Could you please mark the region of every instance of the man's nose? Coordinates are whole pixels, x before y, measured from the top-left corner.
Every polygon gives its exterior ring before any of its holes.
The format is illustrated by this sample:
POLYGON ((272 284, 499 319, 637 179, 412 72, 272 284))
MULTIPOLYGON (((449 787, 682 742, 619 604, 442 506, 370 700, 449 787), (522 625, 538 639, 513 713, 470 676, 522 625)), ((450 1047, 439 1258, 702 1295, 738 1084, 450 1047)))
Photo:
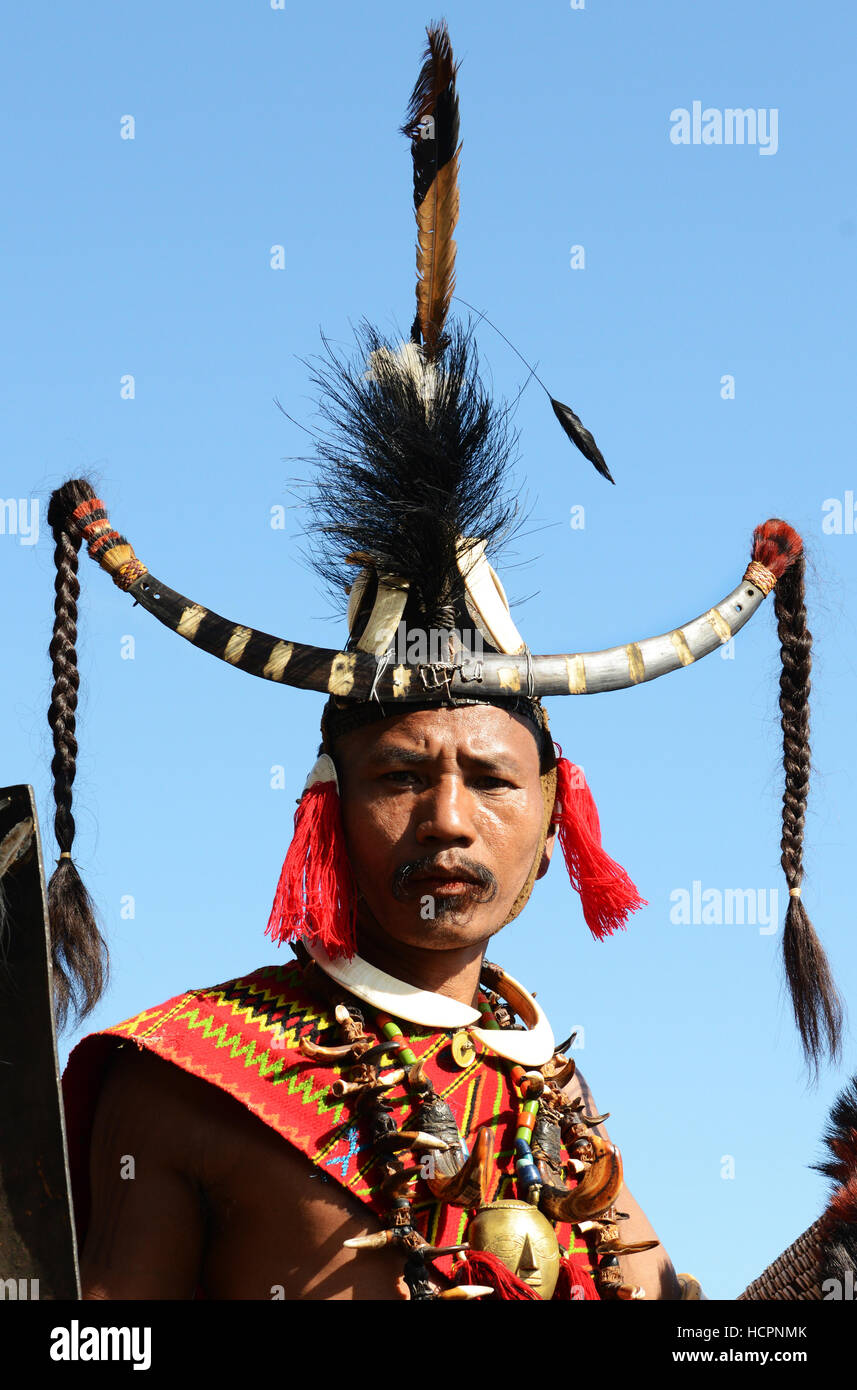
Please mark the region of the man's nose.
POLYGON ((441 776, 425 790, 419 800, 417 830, 417 839, 421 843, 437 840, 451 840, 471 842, 476 838, 473 823, 473 799, 462 778, 454 774, 441 776))

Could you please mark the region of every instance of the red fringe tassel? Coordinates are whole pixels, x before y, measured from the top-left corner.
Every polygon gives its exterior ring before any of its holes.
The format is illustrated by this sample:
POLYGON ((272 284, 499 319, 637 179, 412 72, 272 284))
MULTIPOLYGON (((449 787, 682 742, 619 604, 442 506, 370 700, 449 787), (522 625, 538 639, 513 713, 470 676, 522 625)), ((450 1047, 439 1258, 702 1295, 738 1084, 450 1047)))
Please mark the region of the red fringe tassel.
MULTIPOLYGON (((471 1249, 465 1253, 455 1282, 481 1285, 493 1288, 498 1299, 505 1301, 541 1301, 534 1289, 513 1274, 497 1256, 487 1251, 471 1249)), ((561 1260, 558 1280, 553 1297, 553 1301, 598 1300, 599 1296, 594 1282, 582 1260, 573 1256, 567 1256, 561 1260)))
POLYGON ((295 814, 294 835, 283 864, 266 932, 278 943, 306 937, 324 947, 330 957, 353 956, 356 952, 356 888, 346 849, 338 789, 334 780, 316 782, 304 792, 295 814))
POLYGON ((557 807, 555 817, 560 843, 572 885, 580 896, 585 919, 594 937, 600 940, 625 924, 629 914, 647 905, 624 869, 611 858, 602 847, 598 812, 582 771, 563 757, 560 748, 557 763, 557 807))
POLYGON ((601 1300, 596 1285, 586 1266, 580 1258, 570 1255, 562 1259, 556 1289, 553 1296, 554 1300, 564 1301, 579 1300, 601 1300))
POLYGON ((762 564, 779 579, 798 558, 803 551, 803 543, 799 534, 787 523, 779 519, 770 519, 754 529, 752 559, 762 564))
POLYGON ((540 1301, 538 1294, 509 1270, 497 1256, 487 1251, 471 1249, 464 1254, 464 1266, 457 1279, 458 1283, 479 1284, 493 1288, 498 1298, 505 1301, 540 1301))

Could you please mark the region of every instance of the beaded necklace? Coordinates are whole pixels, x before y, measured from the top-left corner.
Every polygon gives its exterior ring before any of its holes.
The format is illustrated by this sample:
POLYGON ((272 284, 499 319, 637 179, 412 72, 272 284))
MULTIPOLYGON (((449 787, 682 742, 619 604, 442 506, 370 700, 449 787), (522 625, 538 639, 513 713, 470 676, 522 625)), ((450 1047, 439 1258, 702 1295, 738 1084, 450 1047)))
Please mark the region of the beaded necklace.
MULTIPOLYGON (((623 1183, 620 1152, 593 1131, 607 1116, 586 1116, 582 1095, 570 1100, 564 1089, 575 1073, 575 1062, 555 1048, 547 1021, 530 996, 498 967, 483 961, 478 1010, 464 1010, 467 1032, 450 1020, 439 1032, 452 1032, 452 1053, 460 1067, 467 1068, 476 1055, 469 1041, 500 1031, 506 1038, 490 1051, 512 1063, 509 1078, 517 1112, 514 1134, 515 1186, 519 1199, 485 1202, 484 1189, 493 1147, 490 1123, 480 1124, 469 1153, 450 1106, 436 1091, 397 1020, 377 998, 377 981, 409 1000, 407 986, 379 972, 355 982, 297 945, 295 951, 310 990, 328 999, 345 1040, 342 1046, 325 1046, 302 1038, 299 1049, 311 1060, 332 1062, 349 1076, 334 1079, 329 1089, 364 1124, 382 1179, 376 1190, 385 1210, 383 1230, 344 1242, 353 1249, 370 1250, 396 1243, 405 1255, 404 1278, 413 1299, 472 1298, 494 1292, 503 1299, 551 1297, 550 1292, 534 1293, 526 1285, 539 1283, 538 1273, 522 1282, 513 1272, 523 1263, 522 1249, 545 1251, 552 1244, 560 1285, 554 1297, 640 1298, 644 1290, 624 1283, 616 1256, 651 1249, 658 1241, 624 1245, 617 1224, 627 1218, 612 1205, 623 1183), (415 1227, 411 1207, 411 1185, 422 1178, 437 1202, 471 1211, 466 1242, 441 1248, 431 1245, 415 1227), (469 1273, 477 1271, 482 1283, 438 1290, 432 1259, 462 1253, 469 1273), (574 1228, 586 1244, 595 1285, 574 1258, 561 1253, 554 1227, 562 1222, 574 1228), (548 1038, 554 1055, 536 1069, 528 1070, 513 1057, 532 1055, 536 1032, 548 1038), (412 1103, 408 1129, 400 1131, 390 1111, 403 1103, 391 1094, 402 1083, 412 1103), (536 1020, 536 1030, 515 1031, 512 1017, 519 1011, 536 1020), (359 1003, 369 1004, 376 1037, 367 1032, 359 1003), (398 1066, 383 1072, 383 1056, 395 1053, 398 1066), (567 1170, 577 1179, 574 1188, 566 1185, 567 1170), (464 1039, 464 1054, 456 1055, 456 1043, 464 1039)), ((420 1004, 413 1017, 424 1016, 427 995, 415 991, 420 1004)), ((447 1015, 452 1001, 437 997, 447 1015)))
MULTIPOLYGON (((530 1142, 539 1108, 539 1093, 529 1096, 529 1091, 536 1088, 542 1078, 536 1073, 528 1073, 519 1063, 511 1063, 509 1070, 509 1077, 518 1099, 517 1123, 514 1137, 515 1149, 516 1187, 519 1198, 537 1205, 538 1195, 530 1196, 534 1188, 542 1185, 541 1175, 533 1157, 530 1142)), ((374 1018, 379 1030, 395 1050, 401 1063, 410 1068, 418 1065, 418 1059, 406 1041, 400 1024, 387 1013, 377 1009, 374 1018)), ((480 992, 477 1007, 488 1029, 499 1031, 501 1027, 488 1000, 480 992)), ((465 1141, 460 1137, 461 1148, 466 1149, 465 1141)))
MULTIPOLYGON (((497 1201, 484 1205, 480 1168, 484 1172, 486 1130, 479 1131, 474 1152, 470 1155, 451 1114, 438 1113, 443 1103, 437 1097, 418 1106, 416 1124, 418 1133, 426 1124, 431 1134, 454 1142, 464 1159, 458 1170, 465 1183, 428 1181, 429 1188, 443 1200, 478 1209, 467 1232, 475 1231, 476 1248, 468 1241, 463 1246, 440 1248, 415 1243, 410 1221, 410 1202, 401 1190, 390 1191, 392 1235, 406 1250, 404 1277, 412 1299, 479 1297, 492 1292, 503 1298, 540 1298, 494 1251, 490 1237, 482 1240, 486 1224, 501 1222, 499 1248, 515 1247, 514 1229, 522 1223, 530 1230, 516 1242, 519 1252, 531 1237, 528 1249, 539 1248, 542 1257, 533 1263, 554 1269, 546 1284, 552 1293, 559 1273, 564 1273, 565 1297, 598 1297, 596 1282, 559 1245, 552 1225, 538 1209, 543 1180, 530 1145, 546 1080, 540 1072, 528 1072, 520 1063, 507 1064, 511 1092, 518 1102, 514 1139, 516 1201, 497 1201), (461 1253, 465 1258, 456 1276, 483 1282, 458 1283, 452 1290, 437 1291, 426 1264, 441 1254, 461 1253)), ((420 1096, 420 1065, 402 1030, 401 1023, 384 1010, 373 1010, 375 1028, 408 1071, 408 1087, 420 1096)), ((481 993, 477 1005, 484 1026, 492 1032, 503 1029, 490 999, 481 993)), ((347 1243, 364 1249, 381 1243, 374 1236, 347 1243)), ((597 1279, 601 1268, 597 1256, 590 1255, 597 1279)), ((542 1277, 536 1268, 531 1277, 541 1285, 542 1277)), ((573 1063, 563 1068, 567 1077, 573 1070, 573 1063)), ((585 1165, 574 1163, 576 1172, 585 1165)))
MULTIPOLYGON (((588 1131, 608 1117, 584 1115, 582 1097, 570 1102, 562 1091, 576 1068, 559 1050, 537 1071, 513 1061, 508 1074, 517 1105, 514 1145, 516 1201, 484 1203, 483 1183, 492 1151, 488 1125, 479 1128, 469 1153, 449 1106, 435 1091, 396 1018, 384 1009, 370 1004, 377 1039, 366 1032, 362 1011, 306 953, 297 951, 309 984, 329 999, 346 1040, 345 1047, 329 1048, 303 1042, 305 1054, 321 1061, 325 1054, 348 1071, 350 1080, 334 1080, 331 1093, 350 1104, 368 1125, 371 1145, 384 1176, 379 1190, 387 1212, 383 1231, 345 1241, 350 1248, 366 1250, 397 1243, 405 1257, 404 1278, 412 1299, 471 1298, 493 1293, 503 1298, 539 1298, 487 1244, 471 1245, 471 1233, 491 1219, 514 1224, 541 1222, 555 1245, 565 1290, 556 1297, 643 1297, 642 1289, 623 1284, 616 1255, 653 1247, 656 1240, 629 1247, 620 1244, 617 1223, 625 1217, 611 1205, 622 1183, 620 1156, 613 1146, 588 1131), (464 1244, 434 1247, 413 1227, 410 1185, 423 1178, 436 1199, 474 1212, 464 1244), (584 1274, 586 1293, 574 1279, 574 1262, 559 1249, 553 1225, 567 1221, 586 1239, 595 1284, 584 1274), (485 1282, 438 1289, 431 1261, 441 1256, 460 1254, 485 1282), (395 1103, 387 1096, 403 1082, 414 1105, 408 1130, 399 1131, 390 1111, 395 1103), (569 1166, 579 1181, 575 1189, 566 1188, 563 1169, 569 1166), (382 1057, 395 1052, 397 1065, 392 1071, 381 1071, 382 1057), (562 1163, 560 1140, 561 1129, 569 1152, 569 1163, 562 1163), (418 1157, 418 1166, 406 1166, 405 1156, 418 1157)), ((486 1031, 508 1031, 513 1014, 494 991, 508 980, 501 970, 485 962, 478 1011, 486 1031)), ((460 1278, 466 1267, 462 1264, 453 1276, 460 1278)), ((465 1036, 458 1030, 452 1043, 465 1036)), ((457 1057, 458 1066, 471 1064, 457 1057)))
MULTIPOLYGON (((510 1079, 519 1099, 517 1122, 514 1139, 516 1179, 516 1190, 521 1200, 538 1204, 538 1193, 533 1190, 542 1186, 542 1177, 534 1159, 530 1143, 538 1114, 541 1091, 535 1078, 543 1082, 538 1073, 526 1073, 521 1064, 511 1064, 510 1079), (536 1094, 530 1095, 531 1090, 536 1090, 536 1094)), ((486 1027, 492 1030, 500 1030, 500 1025, 488 1000, 480 996, 477 1006, 485 1021, 486 1027)))

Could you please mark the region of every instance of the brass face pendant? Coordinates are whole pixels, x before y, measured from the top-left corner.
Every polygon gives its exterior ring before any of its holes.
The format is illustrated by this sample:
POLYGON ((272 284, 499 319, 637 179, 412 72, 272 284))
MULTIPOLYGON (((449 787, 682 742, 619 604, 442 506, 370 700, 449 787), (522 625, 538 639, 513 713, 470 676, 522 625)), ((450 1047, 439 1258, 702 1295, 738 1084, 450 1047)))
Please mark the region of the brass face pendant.
POLYGON ((547 1301, 552 1298, 558 1280, 560 1265, 560 1249, 553 1226, 537 1208, 523 1201, 505 1200, 483 1205, 468 1225, 466 1238, 473 1249, 487 1251, 499 1258, 510 1271, 530 1287, 542 1299, 547 1301))
POLYGON ((472 1037, 467 1030, 462 1029, 455 1033, 451 1041, 451 1049, 453 1058, 457 1066, 463 1070, 471 1066, 476 1059, 477 1053, 472 1037))

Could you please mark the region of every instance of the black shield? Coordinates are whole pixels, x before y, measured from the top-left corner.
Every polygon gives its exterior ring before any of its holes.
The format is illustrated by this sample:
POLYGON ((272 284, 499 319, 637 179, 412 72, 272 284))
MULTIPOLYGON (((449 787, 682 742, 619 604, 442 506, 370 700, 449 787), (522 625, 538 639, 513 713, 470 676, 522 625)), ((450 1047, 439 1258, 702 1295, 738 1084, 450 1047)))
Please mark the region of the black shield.
POLYGON ((52 981, 43 861, 32 787, 21 785, 0 790, 0 1298, 76 1299, 80 1294, 52 998, 52 981))

